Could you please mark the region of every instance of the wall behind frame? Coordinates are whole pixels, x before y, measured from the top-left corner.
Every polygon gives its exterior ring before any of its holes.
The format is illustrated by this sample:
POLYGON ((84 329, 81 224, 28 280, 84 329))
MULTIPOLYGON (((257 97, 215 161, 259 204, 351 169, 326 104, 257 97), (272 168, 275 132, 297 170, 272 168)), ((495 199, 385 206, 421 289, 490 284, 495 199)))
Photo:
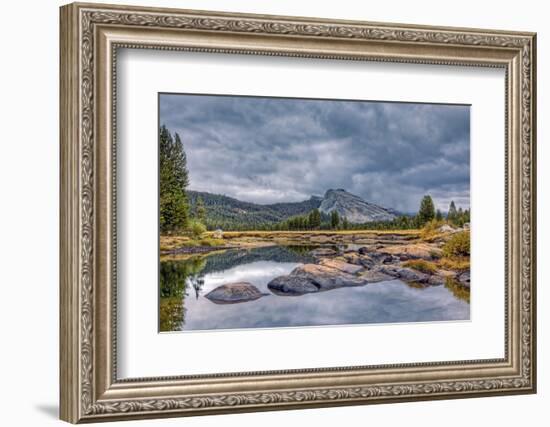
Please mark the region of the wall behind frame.
MULTIPOLYGON (((58 164, 58 7, 64 3, 56 0, 30 0, 25 2, 4 2, 2 13, 4 18, 1 27, 3 59, 0 71, 0 101, 2 124, 0 128, 0 194, 2 202, 0 212, 0 320, 3 342, 0 363, 2 418, 6 425, 61 425, 57 418, 58 386, 58 164)), ((550 256, 550 241, 542 238, 550 235, 550 193, 545 190, 550 183, 550 150, 544 142, 550 138, 550 126, 539 119, 538 138, 538 257, 539 309, 538 324, 539 394, 533 395, 292 411, 258 413, 156 421, 125 422, 124 426, 206 426, 236 425, 240 427, 298 425, 333 426, 343 422, 347 425, 401 425, 405 419, 408 426, 472 426, 487 421, 496 426, 540 425, 550 403, 550 378, 546 364, 550 354, 550 340, 546 334, 546 326, 550 321, 550 293, 544 285, 550 282, 550 265, 543 260, 550 256)), ((382 2, 282 0, 265 2, 238 0, 131 0, 123 1, 109 0, 113 3, 257 13, 377 21, 534 31, 538 31, 538 117, 550 116, 549 87, 543 76, 550 75, 550 35, 543 3, 534 0, 481 2, 469 0, 447 4, 435 1, 414 1, 398 0, 382 2)))

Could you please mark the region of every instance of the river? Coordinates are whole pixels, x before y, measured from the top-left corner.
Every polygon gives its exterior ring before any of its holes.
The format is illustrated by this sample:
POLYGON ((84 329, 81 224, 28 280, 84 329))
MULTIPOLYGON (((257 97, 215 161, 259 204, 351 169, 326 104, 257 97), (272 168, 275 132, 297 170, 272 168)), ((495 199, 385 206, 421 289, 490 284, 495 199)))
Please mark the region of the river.
POLYGON ((181 260, 160 260, 160 332, 220 329, 294 327, 332 325, 446 321, 468 320, 470 316, 470 306, 468 301, 443 285, 422 287, 413 286, 399 280, 393 280, 356 287, 349 287, 299 296, 278 296, 269 291, 267 284, 275 277, 288 274, 297 266, 315 261, 309 254, 310 247, 275 246, 245 250, 234 250, 181 260), (248 281, 268 295, 253 301, 234 304, 215 304, 203 296, 221 284, 248 281))

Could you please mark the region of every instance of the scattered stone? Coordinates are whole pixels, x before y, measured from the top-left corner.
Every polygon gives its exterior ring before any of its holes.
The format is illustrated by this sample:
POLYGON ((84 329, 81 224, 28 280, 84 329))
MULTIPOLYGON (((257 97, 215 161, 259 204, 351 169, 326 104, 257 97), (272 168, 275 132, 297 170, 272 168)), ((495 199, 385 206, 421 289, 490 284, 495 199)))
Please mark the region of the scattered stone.
POLYGON ((343 257, 348 263, 357 265, 361 265, 361 257, 357 252, 353 251, 348 251, 350 252, 345 252, 343 257))
POLYGON ((436 245, 425 243, 411 243, 413 244, 401 245, 389 246, 385 248, 385 252, 396 256, 401 259, 405 257, 408 259, 420 259, 431 260, 439 258, 442 256, 442 249, 436 245))
POLYGON ((374 268, 373 267, 377 264, 375 263, 377 262, 367 255, 365 255, 360 257, 360 264, 364 267, 368 269, 374 268))
POLYGON ((428 283, 430 278, 430 275, 420 272, 410 268, 393 265, 384 265, 380 267, 379 271, 390 276, 400 279, 407 282, 428 283))
MULTIPOLYGON (((446 284, 450 278, 465 288, 470 288, 470 277, 469 272, 460 273, 440 268, 433 272, 425 272, 404 266, 401 262, 413 259, 435 260, 442 256, 441 244, 418 241, 413 242, 403 241, 389 246, 381 245, 377 242, 367 243, 357 249, 346 249, 345 247, 327 246, 320 247, 310 252, 317 260, 318 264, 305 264, 294 269, 290 274, 273 279, 268 285, 269 290, 277 295, 288 296, 296 296, 345 287, 363 286, 367 284, 398 279, 412 286, 424 287, 442 285, 446 284)), ((456 229, 449 226, 439 231, 447 233, 451 230, 456 233, 456 229)))
POLYGON ((373 269, 360 274, 360 278, 368 283, 374 283, 392 280, 395 278, 382 272, 377 269, 373 269))
POLYGON ((351 264, 363 266, 365 268, 369 269, 373 267, 376 263, 374 260, 367 255, 360 255, 356 252, 352 252, 354 253, 350 253, 344 254, 343 258, 349 263, 351 264))
POLYGON ((455 230, 454 228, 447 224, 445 224, 441 226, 436 230, 443 233, 451 232, 454 232, 455 230))
POLYGON ((231 304, 252 301, 261 298, 262 296, 269 295, 263 293, 255 286, 247 282, 239 282, 235 283, 225 284, 214 289, 205 295, 206 298, 217 304, 231 304))
POLYGON ((269 282, 268 287, 274 294, 284 296, 298 296, 319 291, 319 287, 306 277, 288 275, 274 278, 273 280, 269 282))
POLYGON ((370 252, 369 254, 368 252, 368 257, 374 261, 374 262, 379 263, 387 264, 393 262, 394 259, 392 255, 388 253, 384 252, 370 252))
POLYGON ((370 247, 365 246, 358 249, 357 252, 361 255, 366 255, 372 252, 376 251, 376 248, 370 247))
POLYGON ((364 269, 361 265, 356 265, 335 259, 323 259, 320 261, 320 265, 338 270, 345 273, 350 274, 355 274, 364 269))

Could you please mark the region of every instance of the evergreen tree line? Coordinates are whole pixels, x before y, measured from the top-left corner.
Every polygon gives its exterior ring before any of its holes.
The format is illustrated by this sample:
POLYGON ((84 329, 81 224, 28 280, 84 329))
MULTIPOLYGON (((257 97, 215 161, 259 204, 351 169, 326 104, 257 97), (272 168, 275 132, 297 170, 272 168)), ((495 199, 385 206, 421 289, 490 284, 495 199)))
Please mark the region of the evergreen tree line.
POLYGON ((188 195, 186 190, 189 183, 189 176, 186 155, 181 139, 178 133, 171 134, 164 124, 159 131, 159 224, 161 234, 173 234, 190 233, 194 238, 198 238, 205 232, 206 210, 202 200, 197 200, 193 212, 191 212, 188 195))
POLYGON ((175 132, 174 138, 164 125, 160 128, 159 141, 159 203, 160 229, 161 233, 176 233, 185 230, 189 224, 189 205, 186 192, 186 188, 189 183, 189 179, 186 161, 186 156, 180 136, 175 132))
POLYGON ((433 220, 441 221, 445 220, 451 224, 460 227, 470 222, 470 213, 469 209, 464 210, 461 208, 457 209, 454 201, 451 201, 448 212, 446 216, 438 209, 436 210, 431 196, 427 195, 422 198, 418 213, 413 216, 402 215, 391 221, 375 221, 363 223, 351 223, 344 217, 340 217, 337 211, 333 211, 328 215, 320 213, 318 209, 314 209, 307 215, 296 216, 286 220, 265 228, 271 230, 359 230, 363 229, 382 230, 392 230, 415 229, 421 228, 429 222, 433 220))

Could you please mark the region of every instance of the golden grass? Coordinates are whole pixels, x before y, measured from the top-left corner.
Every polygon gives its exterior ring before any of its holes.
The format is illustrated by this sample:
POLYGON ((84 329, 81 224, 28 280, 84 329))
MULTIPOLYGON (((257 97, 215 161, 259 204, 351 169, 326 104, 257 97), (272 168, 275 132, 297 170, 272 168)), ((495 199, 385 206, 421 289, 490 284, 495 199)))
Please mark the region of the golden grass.
POLYGON ((160 250, 163 251, 174 249, 179 247, 188 246, 192 245, 192 240, 188 236, 160 235, 160 250))
MULTIPOLYGON (((329 237, 334 236, 342 236, 351 235, 355 236, 370 235, 392 235, 417 236, 421 232, 418 230, 309 230, 305 231, 229 231, 223 232, 223 238, 227 238, 227 239, 248 237, 265 238, 278 238, 289 237, 312 236, 325 236, 329 237)), ((215 232, 207 232, 206 235, 211 235, 215 232)))
POLYGON ((433 219, 425 224, 420 233, 421 238, 425 240, 432 240, 442 234, 439 230, 440 227, 446 224, 446 222, 442 220, 437 220, 433 219))
POLYGON ((160 251, 166 251, 171 250, 182 247, 205 246, 223 246, 227 243, 222 239, 215 239, 205 234, 205 236, 201 238, 196 240, 191 238, 187 236, 160 236, 160 251))
MULTIPOLYGON (((160 235, 160 247, 161 253, 184 247, 231 247, 250 248, 268 246, 275 244, 300 245, 306 245, 323 243, 334 244, 349 242, 359 242, 363 239, 382 239, 387 235, 408 236, 414 240, 419 237, 420 230, 312 230, 308 231, 230 231, 222 233, 223 238, 215 238, 216 233, 212 231, 203 233, 200 238, 194 239, 188 235, 160 235)), ((186 254, 171 255, 163 254, 162 259, 175 256, 179 259, 186 259, 186 254)))
POLYGON ((160 247, 161 251, 165 251, 187 246, 221 246, 228 243, 227 241, 231 240, 231 244, 239 244, 246 245, 260 241, 273 240, 282 241, 287 240, 290 242, 297 240, 308 240, 322 237, 329 238, 334 238, 350 236, 358 238, 364 238, 388 235, 396 235, 418 237, 421 230, 311 230, 307 231, 231 231, 223 232, 223 239, 213 238, 217 234, 213 231, 209 231, 203 234, 201 239, 193 239, 187 235, 160 235, 160 247))
POLYGON ((212 247, 217 246, 224 246, 226 242, 222 239, 216 239, 207 237, 205 238, 200 239, 198 243, 202 246, 208 246, 212 247))
POLYGON ((439 265, 444 268, 457 271, 464 271, 470 269, 470 257, 442 257, 438 262, 439 265))
POLYGON ((445 257, 449 257, 453 258, 462 256, 463 257, 468 257, 470 254, 470 231, 462 231, 452 235, 450 239, 446 242, 442 249, 443 249, 443 254, 445 257))
POLYGON ((403 263, 404 266, 410 268, 414 269, 423 273, 432 274, 437 271, 437 266, 435 263, 431 262, 421 259, 417 259, 415 260, 410 260, 403 263))

